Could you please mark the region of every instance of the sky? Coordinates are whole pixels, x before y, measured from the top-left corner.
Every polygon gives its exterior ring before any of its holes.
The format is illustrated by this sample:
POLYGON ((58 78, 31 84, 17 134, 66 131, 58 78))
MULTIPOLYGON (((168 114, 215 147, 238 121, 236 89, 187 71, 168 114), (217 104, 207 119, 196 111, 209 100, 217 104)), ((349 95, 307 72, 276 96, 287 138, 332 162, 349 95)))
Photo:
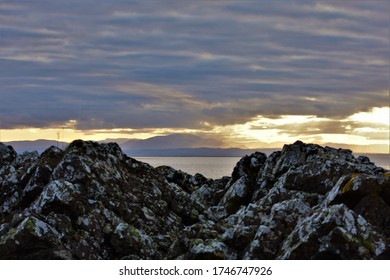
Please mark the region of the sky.
POLYGON ((342 144, 368 151, 389 152, 389 82, 390 78, 389 49, 389 27, 390 1, 290 1, 182 1, 131 1, 74 0, 66 1, 2 1, 0 7, 0 141, 55 139, 70 141, 76 138, 98 140, 109 138, 145 138, 176 133, 192 134, 218 140, 223 147, 275 147, 298 140, 323 144, 342 144))

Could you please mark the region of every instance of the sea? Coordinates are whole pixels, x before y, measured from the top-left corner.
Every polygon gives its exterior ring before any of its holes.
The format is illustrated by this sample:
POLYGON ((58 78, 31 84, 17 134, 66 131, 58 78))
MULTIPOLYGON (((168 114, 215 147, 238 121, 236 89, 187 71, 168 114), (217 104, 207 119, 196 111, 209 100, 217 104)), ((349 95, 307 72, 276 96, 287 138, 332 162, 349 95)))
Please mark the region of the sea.
MULTIPOLYGON (((207 178, 216 179, 226 176, 230 176, 236 164, 242 157, 134 157, 138 160, 149 164, 154 167, 165 165, 170 166, 178 170, 181 170, 192 175, 199 173, 203 175, 207 178)), ((364 154, 370 158, 371 162, 374 162, 378 166, 382 167, 388 170, 390 169, 390 156, 387 154, 364 154)), ((357 157, 363 154, 354 154, 357 157)))

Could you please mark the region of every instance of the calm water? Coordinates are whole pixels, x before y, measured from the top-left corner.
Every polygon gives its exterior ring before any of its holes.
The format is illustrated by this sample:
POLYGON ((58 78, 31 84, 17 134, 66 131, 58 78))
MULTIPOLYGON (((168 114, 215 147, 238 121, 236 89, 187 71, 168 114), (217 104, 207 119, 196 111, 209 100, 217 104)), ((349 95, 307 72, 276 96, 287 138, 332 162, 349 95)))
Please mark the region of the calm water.
POLYGON ((225 176, 230 176, 236 164, 240 159, 242 157, 136 157, 136 159, 147 163, 155 167, 159 166, 164 165, 170 166, 176 169, 181 170, 192 175, 199 173, 203 175, 208 178, 216 179, 225 176))
MULTIPOLYGON (((155 167, 163 165, 167 165, 179 170, 186 172, 193 175, 199 173, 203 175, 208 178, 218 179, 224 176, 230 176, 232 172, 234 167, 241 157, 135 157, 139 160, 150 164, 155 167)), ((377 166, 381 166, 387 169, 390 169, 390 159, 389 155, 383 154, 370 154, 366 156, 368 156, 372 162, 374 162, 377 166)), ((356 154, 357 157, 361 154, 356 154)))

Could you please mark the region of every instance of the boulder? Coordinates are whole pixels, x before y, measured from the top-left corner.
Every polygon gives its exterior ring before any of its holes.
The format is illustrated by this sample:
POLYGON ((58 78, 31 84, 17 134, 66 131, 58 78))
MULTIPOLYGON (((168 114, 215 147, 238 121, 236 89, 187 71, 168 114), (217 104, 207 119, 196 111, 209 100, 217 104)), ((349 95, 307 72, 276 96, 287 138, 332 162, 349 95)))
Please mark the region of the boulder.
POLYGON ((356 213, 362 215, 371 225, 375 226, 378 231, 382 232, 385 236, 390 237, 390 176, 385 175, 352 174, 341 178, 328 195, 325 201, 328 204, 337 204, 342 203, 346 205, 356 213))
POLYGON ((376 232, 372 226, 361 216, 355 213, 342 204, 337 204, 324 209, 320 208, 311 215, 297 224, 294 230, 286 239, 283 243, 282 248, 277 258, 280 259, 375 259, 384 252, 387 246, 384 236, 376 232))
POLYGON ((13 147, 8 145, 4 145, 3 143, 0 143, 0 168, 6 164, 8 163, 12 163, 15 159, 17 156, 17 154, 13 147))
POLYGON ((247 156, 243 157, 236 165, 232 173, 231 179, 227 184, 225 189, 226 191, 219 204, 220 205, 225 207, 228 214, 232 214, 238 210, 241 205, 247 205, 251 201, 253 193, 254 193, 256 184, 255 182, 259 172, 263 165, 266 160, 266 155, 262 153, 257 152, 247 156))
POLYGON ((71 253, 62 246, 61 242, 62 236, 57 230, 41 220, 33 216, 31 216, 24 219, 15 227, 10 228, 6 233, 0 237, 0 249, 1 247, 0 259, 71 259, 71 253))
POLYGON ((194 242, 195 244, 191 247, 189 252, 186 257, 187 259, 210 260, 226 260, 235 259, 236 257, 235 253, 229 250, 228 246, 222 242, 214 240, 209 240, 206 242, 199 240, 198 242, 194 242))

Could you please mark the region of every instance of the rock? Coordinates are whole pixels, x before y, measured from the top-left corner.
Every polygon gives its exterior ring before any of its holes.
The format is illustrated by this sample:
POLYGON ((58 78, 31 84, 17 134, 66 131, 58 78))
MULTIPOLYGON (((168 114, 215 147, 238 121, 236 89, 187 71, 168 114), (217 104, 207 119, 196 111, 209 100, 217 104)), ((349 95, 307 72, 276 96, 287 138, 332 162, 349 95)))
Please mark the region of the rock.
POLYGON ((0 168, 6 164, 7 163, 12 163, 15 159, 17 155, 16 151, 14 150, 12 146, 8 146, 3 144, 4 143, 0 143, 0 168))
POLYGON ((264 170, 272 173, 264 173, 259 179, 259 185, 269 178, 281 180, 284 187, 291 190, 295 190, 313 193, 326 194, 334 185, 341 176, 349 174, 358 173, 379 174, 384 172, 370 162, 366 162, 362 165, 358 160, 354 158, 350 150, 337 149, 326 147, 324 148, 314 144, 306 144, 298 141, 292 145, 285 145, 280 154, 274 155, 273 161, 277 161, 272 169, 268 168, 264 170))
POLYGON ((222 219, 227 217, 228 215, 224 206, 215 206, 207 208, 207 212, 208 216, 211 220, 216 221, 222 220, 222 219))
POLYGON ((7 233, 0 238, 0 246, 1 250, 0 259, 34 259, 37 257, 47 259, 71 259, 71 254, 66 249, 62 247, 60 241, 62 237, 57 230, 41 220, 34 217, 26 217, 17 227, 9 229, 7 233))
POLYGON ((287 237, 282 246, 278 259, 372 259, 376 258, 383 253, 386 248, 384 237, 376 232, 370 224, 361 216, 356 214, 341 203, 337 205, 333 205, 325 209, 318 210, 298 224, 292 233, 287 237))
POLYGON ((256 153, 242 158, 235 167, 231 176, 215 180, 208 179, 200 174, 191 175, 167 166, 156 168, 126 156, 115 143, 100 144, 95 142, 78 140, 73 142, 63 151, 55 147, 50 147, 40 155, 36 152, 17 154, 12 147, 0 144, 0 259, 390 259, 390 175, 382 168, 377 167, 365 157, 355 158, 351 151, 297 142, 271 154, 268 158, 263 153, 256 153))
POLYGON ((84 214, 85 210, 82 200, 80 191, 80 187, 71 183, 67 181, 61 180, 55 180, 46 185, 41 194, 35 201, 31 206, 31 208, 34 212, 39 213, 46 215, 52 212, 59 214, 66 214, 70 217, 76 217, 84 214))
POLYGON ((276 256, 284 239, 292 232, 298 222, 310 212, 311 208, 299 199, 290 199, 292 200, 287 200, 277 203, 272 206, 270 215, 257 230, 248 249, 244 255, 244 259, 274 259, 276 256))
POLYGON ((196 242, 191 248, 189 254, 187 255, 187 259, 204 259, 221 260, 225 260, 234 259, 237 257, 236 256, 233 251, 232 253, 229 249, 227 245, 222 242, 217 241, 213 240, 209 240, 211 241, 205 242, 200 241, 199 243, 196 242))
POLYGON ((164 176, 169 183, 172 183, 178 185, 182 189, 188 193, 190 193, 195 189, 198 182, 194 177, 186 173, 179 170, 176 170, 171 167, 167 166, 159 166, 161 167, 157 167, 157 171, 164 176))
POLYGON ((238 210, 241 205, 246 205, 250 202, 251 196, 253 192, 253 184, 251 184, 248 178, 244 176, 241 177, 231 185, 221 200, 219 205, 224 206, 228 214, 232 214, 238 210))
POLYGON ((327 197, 325 202, 329 204, 337 204, 342 203, 346 205, 356 213, 361 215, 372 225, 376 227, 376 229, 385 234, 385 236, 390 237, 390 176, 382 175, 355 174, 342 177, 332 190, 327 197))
POLYGON ((219 205, 223 205, 226 209, 227 213, 230 214, 234 213, 242 205, 247 205, 251 201, 254 190, 255 185, 255 181, 260 170, 262 166, 266 160, 266 156, 262 153, 257 152, 247 156, 243 157, 236 165, 233 171, 231 178, 226 187, 226 192, 219 203, 219 205))
POLYGON ((126 223, 119 223, 115 228, 110 239, 114 255, 118 258, 131 259, 147 259, 152 257, 154 253, 156 244, 154 244, 153 240, 143 232, 130 225, 126 223), (129 251, 131 253, 128 257, 129 251))
POLYGON ((232 182, 233 183, 239 179, 244 176, 251 180, 254 180, 257 176, 260 169, 264 163, 266 161, 267 157, 264 153, 256 152, 248 156, 244 156, 236 165, 233 170, 231 178, 232 182))
MULTIPOLYGON (((152 167, 125 156, 116 144, 98 144, 93 142, 75 141, 64 151, 52 147, 47 150, 36 160, 32 160, 21 181, 16 175, 17 181, 9 192, 2 193, 0 206, 6 215, 1 219, 1 237, 5 236, 21 225, 23 216, 33 214, 46 222, 63 237, 60 242, 46 245, 53 247, 52 251, 61 252, 61 256, 73 259, 109 259, 132 258, 162 258, 167 252, 166 239, 156 238, 162 235, 169 236, 169 242, 176 240, 185 220, 198 221, 201 207, 190 199, 190 195, 179 187, 174 188, 152 167), (165 253, 159 252, 160 248, 165 248, 165 253), (67 248, 69 253, 65 253, 63 248, 67 248), (139 235, 131 235, 132 231, 139 235), (16 190, 19 197, 14 195, 16 190), (16 201, 11 206, 11 201, 16 201)), ((46 258, 48 249, 38 250, 27 258, 46 258)), ((12 163, 0 169, 2 172, 11 169, 13 175, 17 171, 12 163)), ((19 258, 18 251, 10 251, 6 258, 19 258)), ((0 243, 0 253, 3 247, 0 243)))

